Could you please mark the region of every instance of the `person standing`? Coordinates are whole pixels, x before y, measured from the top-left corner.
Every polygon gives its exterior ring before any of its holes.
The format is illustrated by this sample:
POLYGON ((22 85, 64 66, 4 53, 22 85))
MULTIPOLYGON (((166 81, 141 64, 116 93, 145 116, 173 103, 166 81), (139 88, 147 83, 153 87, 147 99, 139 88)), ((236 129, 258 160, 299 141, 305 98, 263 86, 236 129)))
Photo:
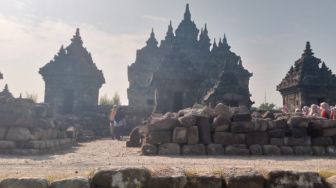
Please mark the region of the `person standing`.
POLYGON ((115 135, 116 139, 121 140, 122 140, 123 132, 124 134, 124 129, 126 125, 126 115, 124 109, 120 108, 118 108, 116 112, 114 124, 115 124, 115 135))
POLYGON ((109 120, 110 124, 109 123, 110 128, 110 132, 112 140, 116 139, 115 129, 116 129, 115 121, 115 117, 117 113, 117 107, 118 106, 114 105, 110 112, 109 116, 109 120))
POLYGON ((328 119, 330 118, 330 108, 328 103, 324 102, 323 101, 320 105, 320 109, 321 117, 328 119))

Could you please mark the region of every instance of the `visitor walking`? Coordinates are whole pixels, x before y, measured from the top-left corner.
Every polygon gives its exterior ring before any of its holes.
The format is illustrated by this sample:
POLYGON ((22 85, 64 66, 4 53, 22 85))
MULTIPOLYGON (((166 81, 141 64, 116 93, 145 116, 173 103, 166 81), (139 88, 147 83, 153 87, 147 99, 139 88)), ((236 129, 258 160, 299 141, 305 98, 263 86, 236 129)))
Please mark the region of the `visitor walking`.
POLYGON ((115 128, 115 118, 117 111, 117 107, 118 106, 114 105, 110 112, 109 116, 109 120, 110 132, 112 140, 116 139, 115 128))
POLYGON ((118 108, 115 116, 115 122, 114 120, 115 128, 115 135, 116 139, 121 140, 122 140, 122 137, 124 133, 124 130, 126 126, 126 115, 124 109, 120 108, 118 108))

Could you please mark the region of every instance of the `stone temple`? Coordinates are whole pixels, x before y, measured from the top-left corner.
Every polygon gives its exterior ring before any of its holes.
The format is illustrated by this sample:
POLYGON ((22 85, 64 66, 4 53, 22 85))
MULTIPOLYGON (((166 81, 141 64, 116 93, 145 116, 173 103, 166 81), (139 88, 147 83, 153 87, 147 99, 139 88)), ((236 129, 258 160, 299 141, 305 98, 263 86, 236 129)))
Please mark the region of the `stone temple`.
POLYGON ((321 59, 314 57, 309 41, 308 43, 307 41, 305 50, 300 59, 297 60, 294 65, 290 69, 285 77, 277 87, 277 89, 283 97, 283 105, 288 107, 289 111, 293 111, 297 108, 301 108, 304 106, 309 106, 312 104, 319 104, 322 102, 326 102, 334 105, 336 102, 336 77, 332 72, 321 59))
POLYGON ((137 51, 135 63, 131 64, 128 68, 128 75, 129 85, 128 92, 129 106, 136 109, 140 109, 147 112, 158 112, 163 113, 169 111, 175 111, 191 106, 196 103, 214 104, 221 102, 231 106, 235 106, 244 105, 250 107, 253 103, 250 99, 249 84, 249 80, 252 75, 249 71, 244 68, 240 57, 230 50, 230 47, 225 36, 217 42, 215 41, 211 44, 206 23, 200 31, 193 20, 192 21, 188 3, 183 18, 174 33, 172 25, 170 22, 165 38, 159 44, 153 31, 152 31, 145 47, 137 51))
POLYGON ((83 42, 80 35, 79 29, 77 29, 76 33, 71 40, 71 44, 65 48, 62 46, 57 54, 50 62, 40 69, 39 73, 42 75, 45 82, 45 97, 44 102, 50 104, 56 113, 64 114, 68 114, 80 112, 83 110, 90 110, 98 105, 99 90, 105 81, 102 71, 98 69, 93 61, 90 53, 83 46, 83 42))

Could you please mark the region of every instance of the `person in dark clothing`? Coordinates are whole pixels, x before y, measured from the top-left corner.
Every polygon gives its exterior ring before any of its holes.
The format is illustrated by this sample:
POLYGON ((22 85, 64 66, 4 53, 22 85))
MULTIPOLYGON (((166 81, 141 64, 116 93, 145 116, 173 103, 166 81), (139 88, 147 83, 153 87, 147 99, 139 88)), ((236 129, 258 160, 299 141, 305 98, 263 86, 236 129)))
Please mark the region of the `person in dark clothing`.
POLYGON ((121 140, 124 132, 124 129, 126 125, 126 115, 123 109, 119 108, 118 109, 115 116, 115 133, 116 139, 121 140))

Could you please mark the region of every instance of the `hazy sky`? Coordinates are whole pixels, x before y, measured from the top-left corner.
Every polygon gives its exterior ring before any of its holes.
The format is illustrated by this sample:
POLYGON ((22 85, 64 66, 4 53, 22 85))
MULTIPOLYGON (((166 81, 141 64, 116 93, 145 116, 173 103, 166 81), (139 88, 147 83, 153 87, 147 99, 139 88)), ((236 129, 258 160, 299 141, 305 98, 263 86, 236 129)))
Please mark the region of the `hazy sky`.
POLYGON ((276 88, 291 66, 301 56, 306 40, 310 41, 316 56, 322 59, 336 73, 336 0, 330 0, 214 0, 114 0, 0 0, 0 70, 4 75, 5 79, 0 81, 0 88, 7 82, 14 95, 29 93, 37 93, 41 102, 43 100, 44 90, 44 82, 38 72, 39 68, 51 60, 62 44, 68 46, 77 26, 80 28, 85 47, 92 53, 93 60, 104 73, 106 82, 100 92, 112 96, 116 91, 121 95, 123 104, 127 104, 127 96, 126 91, 128 86, 127 73, 127 66, 134 62, 137 49, 143 47, 153 26, 159 41, 163 38, 171 19, 175 30, 182 18, 186 2, 190 3, 192 17, 199 28, 203 27, 204 23, 208 24, 209 33, 211 38, 219 38, 226 34, 233 51, 242 57, 243 64, 253 75, 250 82, 250 90, 252 94, 252 99, 258 105, 264 101, 265 90, 267 94, 267 101, 281 105, 281 97, 276 88))

